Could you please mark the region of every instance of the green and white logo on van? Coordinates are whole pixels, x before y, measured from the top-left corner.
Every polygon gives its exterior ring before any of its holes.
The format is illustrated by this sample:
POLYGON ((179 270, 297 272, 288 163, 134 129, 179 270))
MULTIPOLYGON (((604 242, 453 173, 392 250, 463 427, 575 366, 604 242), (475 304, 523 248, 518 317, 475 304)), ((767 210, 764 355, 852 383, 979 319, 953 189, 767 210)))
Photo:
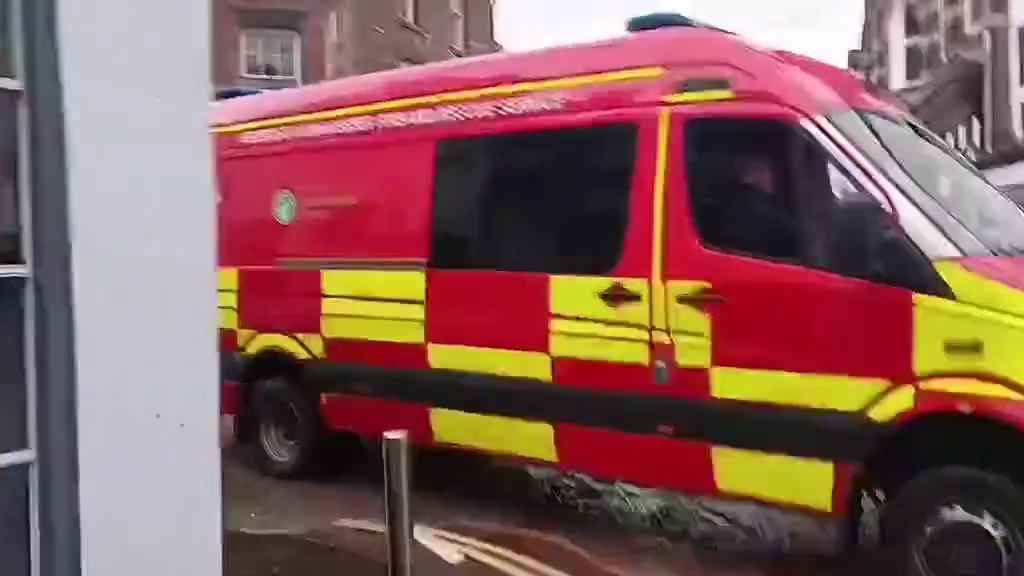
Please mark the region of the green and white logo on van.
POLYGON ((275 193, 273 200, 273 214, 275 221, 282 225, 287 226, 294 222, 297 216, 298 208, 298 202, 296 196, 290 190, 284 189, 275 193))

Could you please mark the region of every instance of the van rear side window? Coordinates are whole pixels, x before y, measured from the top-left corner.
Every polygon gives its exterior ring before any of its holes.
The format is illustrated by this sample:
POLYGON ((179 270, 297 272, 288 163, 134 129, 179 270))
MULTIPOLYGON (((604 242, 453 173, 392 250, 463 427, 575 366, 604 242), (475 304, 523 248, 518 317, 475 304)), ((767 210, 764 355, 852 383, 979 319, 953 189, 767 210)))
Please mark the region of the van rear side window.
POLYGON ((627 224, 630 192, 635 162, 637 131, 634 125, 618 124, 443 141, 438 145, 431 264, 440 269, 473 269, 560 274, 601 275, 613 270, 621 256, 627 224))

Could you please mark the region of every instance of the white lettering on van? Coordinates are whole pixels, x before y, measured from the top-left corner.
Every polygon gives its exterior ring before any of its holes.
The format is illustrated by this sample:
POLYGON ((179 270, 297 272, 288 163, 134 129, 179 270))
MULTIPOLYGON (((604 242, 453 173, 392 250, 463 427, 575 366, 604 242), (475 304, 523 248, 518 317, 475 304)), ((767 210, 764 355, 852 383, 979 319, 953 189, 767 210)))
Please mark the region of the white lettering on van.
POLYGON ((563 110, 571 97, 564 93, 552 93, 476 103, 445 105, 436 107, 333 120, 324 122, 260 129, 242 133, 238 137, 239 143, 248 145, 275 143, 335 136, 365 134, 386 129, 425 126, 471 120, 481 120, 543 113, 563 110))

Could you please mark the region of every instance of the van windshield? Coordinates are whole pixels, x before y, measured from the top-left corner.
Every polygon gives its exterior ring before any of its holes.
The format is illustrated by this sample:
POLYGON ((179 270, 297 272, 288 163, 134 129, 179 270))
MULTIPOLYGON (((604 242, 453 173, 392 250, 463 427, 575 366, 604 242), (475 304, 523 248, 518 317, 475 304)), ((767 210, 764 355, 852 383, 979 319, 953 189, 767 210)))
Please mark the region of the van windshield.
POLYGON ((910 121, 872 112, 844 111, 830 115, 829 119, 897 184, 940 229, 968 256, 993 255, 1024 256, 1024 211, 989 182, 964 158, 952 150, 940 139, 924 128, 910 121))

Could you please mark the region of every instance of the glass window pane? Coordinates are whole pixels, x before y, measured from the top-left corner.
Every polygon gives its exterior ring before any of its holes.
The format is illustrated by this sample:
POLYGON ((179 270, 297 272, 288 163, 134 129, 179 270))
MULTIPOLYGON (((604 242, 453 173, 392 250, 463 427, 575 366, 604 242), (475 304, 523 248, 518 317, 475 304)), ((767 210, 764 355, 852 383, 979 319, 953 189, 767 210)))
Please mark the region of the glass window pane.
POLYGON ((24 364, 24 329, 23 296, 24 279, 0 278, 0 453, 15 451, 27 448, 26 397, 26 388, 24 364))
POLYGON ((908 81, 912 81, 920 79, 924 75, 925 59, 925 54, 924 49, 920 46, 915 45, 913 46, 908 46, 906 50, 906 76, 908 81))
POLYGON ((615 267, 621 256, 627 226, 637 138, 635 125, 618 124, 537 132, 509 134, 446 141, 439 144, 436 173, 432 266, 448 269, 474 269, 561 274, 602 275, 615 267))
POLYGON ((0 0, 0 76, 5 77, 13 77, 15 74, 15 56, 12 37, 11 0, 0 0))
POLYGON ((294 76, 294 71, 293 48, 292 38, 288 37, 280 37, 281 59, 280 75, 285 76, 294 76))
POLYGON ((971 0, 971 16, 972 22, 976 22, 980 20, 984 14, 984 7, 985 3, 984 0, 971 0))
POLYGON ((18 159, 17 146, 18 139, 17 128, 17 102, 20 97, 18 93, 0 91, 0 265, 11 264, 18 264, 23 262, 19 224, 17 163, 18 159))
POLYGON ((28 470, 25 465, 6 469, 0 469, 0 568, 0 572, 6 576, 26 576, 30 575, 29 564, 29 526, 28 503, 28 470))
POLYGON ((259 63, 257 55, 255 52, 247 52, 246 57, 246 66, 245 73, 253 75, 260 73, 259 67, 259 63))

